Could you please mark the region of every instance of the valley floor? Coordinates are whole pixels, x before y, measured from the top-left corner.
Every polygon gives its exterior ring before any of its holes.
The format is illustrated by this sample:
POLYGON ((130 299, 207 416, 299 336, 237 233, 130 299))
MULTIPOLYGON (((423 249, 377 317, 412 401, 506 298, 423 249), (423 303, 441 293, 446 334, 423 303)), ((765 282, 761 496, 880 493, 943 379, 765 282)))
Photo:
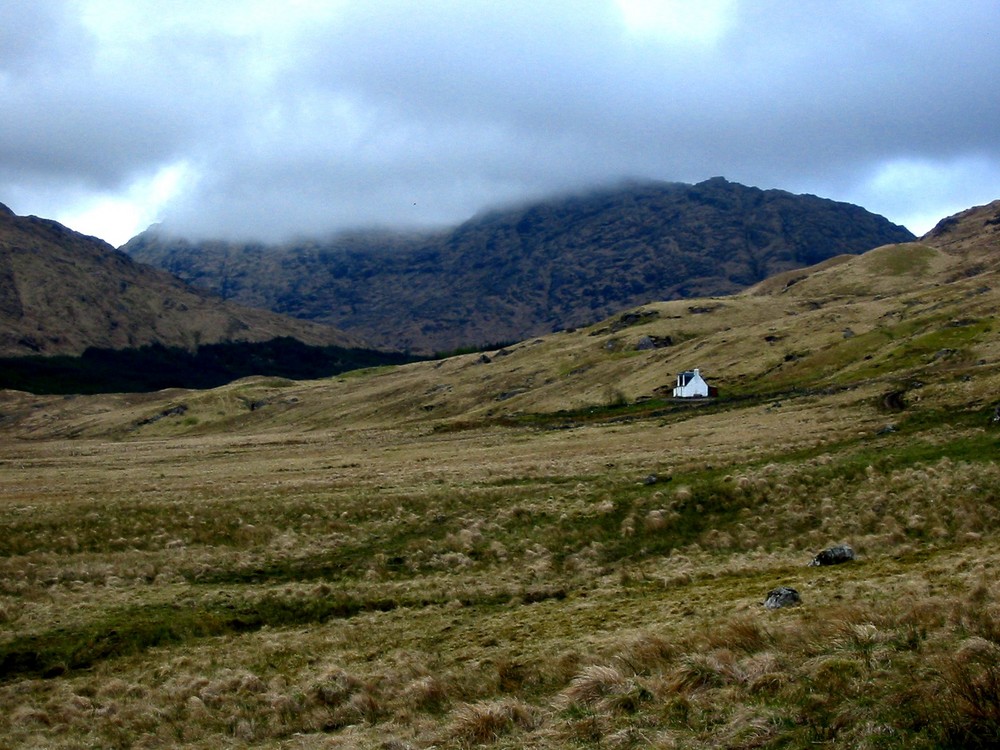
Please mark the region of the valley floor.
POLYGON ((1000 471, 993 459, 1000 440, 983 415, 937 412, 886 416, 867 392, 851 392, 636 419, 541 427, 280 429, 145 439, 4 440, 0 472, 0 745, 5 747, 376 748, 567 748, 950 747, 994 746, 1000 730, 1000 551, 1000 471), (853 545, 859 559, 837 567, 807 567, 815 552, 841 542, 853 545), (761 606, 767 591, 782 584, 799 590, 803 605, 771 612, 761 606))

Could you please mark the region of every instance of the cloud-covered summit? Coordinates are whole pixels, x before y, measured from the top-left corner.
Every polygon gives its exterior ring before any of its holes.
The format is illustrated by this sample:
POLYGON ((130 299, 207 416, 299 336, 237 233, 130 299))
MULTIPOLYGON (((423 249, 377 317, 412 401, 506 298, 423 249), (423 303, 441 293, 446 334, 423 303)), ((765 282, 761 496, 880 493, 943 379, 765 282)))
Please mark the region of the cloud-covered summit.
POLYGON ((486 207, 633 177, 697 182, 718 173, 736 181, 853 201, 920 232, 947 213, 1000 196, 1000 99, 990 94, 1000 70, 1000 9, 993 2, 759 3, 720 0, 692 5, 675 0, 613 0, 578 2, 317 1, 282 4, 255 1, 173 2, 37 1, 3 3, 0 13, 0 197, 18 212, 48 215, 117 244, 156 219, 182 234, 271 239, 367 226, 424 226, 457 222, 486 207))

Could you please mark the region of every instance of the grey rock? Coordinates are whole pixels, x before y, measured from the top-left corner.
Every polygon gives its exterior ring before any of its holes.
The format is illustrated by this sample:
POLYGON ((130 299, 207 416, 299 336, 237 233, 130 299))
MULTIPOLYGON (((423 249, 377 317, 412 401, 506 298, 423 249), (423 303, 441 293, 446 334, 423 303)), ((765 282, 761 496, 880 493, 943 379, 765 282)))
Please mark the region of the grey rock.
POLYGON ((162 419, 174 416, 183 416, 188 410, 188 406, 182 403, 166 409, 152 416, 137 422, 137 426, 145 426, 156 422, 162 419))
POLYGON ((659 312, 652 310, 638 310, 622 314, 616 321, 611 324, 611 331, 616 332, 628 327, 643 324, 659 317, 659 312))
POLYGON ((502 392, 498 394, 495 398, 496 401, 504 401, 526 392, 527 392, 528 388, 516 388, 509 391, 502 392))
POLYGON ((796 589, 790 587, 782 586, 769 591, 764 602, 765 609, 775 609, 793 606, 801 605, 801 598, 796 589))
POLYGON ((636 351, 645 351, 668 347, 673 345, 673 339, 669 336, 661 336, 643 335, 638 341, 635 346, 636 351))
POLYGON ((841 564, 855 559, 855 552, 848 544, 841 544, 824 550, 817 554, 809 564, 809 566, 824 566, 841 564))

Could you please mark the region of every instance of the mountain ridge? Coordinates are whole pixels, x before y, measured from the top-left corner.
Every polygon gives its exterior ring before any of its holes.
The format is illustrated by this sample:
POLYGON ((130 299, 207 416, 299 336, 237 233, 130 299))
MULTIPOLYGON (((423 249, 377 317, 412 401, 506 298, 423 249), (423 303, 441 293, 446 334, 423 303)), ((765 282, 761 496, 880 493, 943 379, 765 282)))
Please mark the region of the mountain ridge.
MULTIPOLYGON (((455 430, 471 425, 560 425, 595 419, 637 419, 700 405, 669 402, 675 374, 695 366, 720 390, 719 408, 745 403, 763 403, 771 411, 783 402, 821 397, 865 404, 868 424, 882 426, 911 400, 925 409, 957 409, 992 413, 1000 383, 1000 334, 994 326, 994 311, 1000 303, 1000 202, 961 213, 941 230, 913 242, 885 245, 856 256, 844 255, 773 277, 733 296, 651 302, 588 326, 528 339, 497 349, 313 381, 272 383, 262 378, 183 396, 199 434, 230 430, 237 423, 249 429, 382 429, 455 430), (273 403, 277 408, 246 412, 246 402, 273 403), (965 242, 960 253, 948 248, 958 238, 965 242), (219 411, 220 397, 231 405, 219 411)), ((51 399, 45 409, 62 414, 51 429, 112 435, 134 423, 134 412, 91 425, 88 415, 74 416, 82 404, 51 399)), ((35 418, 38 398, 7 393, 3 430, 27 429, 53 435, 35 418)), ((142 429, 144 435, 176 435, 189 431, 180 420, 164 420, 142 429)), ((167 409, 180 396, 166 393, 159 408, 167 409)), ((110 401, 133 401, 109 394, 110 401)))
POLYGON ((285 336, 313 345, 360 346, 359 339, 326 325, 287 318, 265 311, 240 306, 191 287, 162 270, 138 262, 100 239, 75 232, 55 221, 33 216, 21 217, 0 203, 0 356, 54 355, 77 355, 92 347, 119 349, 155 344, 192 349, 202 344, 230 341, 263 341, 285 336))
POLYGON ((808 265, 844 252, 859 253, 878 245, 915 239, 911 232, 856 206, 807 195, 742 186, 719 177, 696 184, 640 182, 481 213, 451 229, 421 236, 357 235, 272 246, 211 241, 196 243, 153 232, 142 233, 121 248, 135 258, 170 271, 186 281, 234 300, 301 318, 327 322, 381 346, 427 352, 513 340, 587 324, 646 301, 731 294, 778 272, 808 265))

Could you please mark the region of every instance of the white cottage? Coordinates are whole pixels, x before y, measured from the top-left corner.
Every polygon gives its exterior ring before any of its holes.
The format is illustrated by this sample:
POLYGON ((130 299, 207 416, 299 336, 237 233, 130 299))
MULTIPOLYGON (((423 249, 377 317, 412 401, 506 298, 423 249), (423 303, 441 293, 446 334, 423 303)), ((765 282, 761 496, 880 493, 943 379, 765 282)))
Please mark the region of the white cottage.
POLYGON ((677 375, 677 381, 673 391, 674 398, 684 398, 707 397, 713 394, 713 390, 702 377, 698 368, 683 372, 677 375))

